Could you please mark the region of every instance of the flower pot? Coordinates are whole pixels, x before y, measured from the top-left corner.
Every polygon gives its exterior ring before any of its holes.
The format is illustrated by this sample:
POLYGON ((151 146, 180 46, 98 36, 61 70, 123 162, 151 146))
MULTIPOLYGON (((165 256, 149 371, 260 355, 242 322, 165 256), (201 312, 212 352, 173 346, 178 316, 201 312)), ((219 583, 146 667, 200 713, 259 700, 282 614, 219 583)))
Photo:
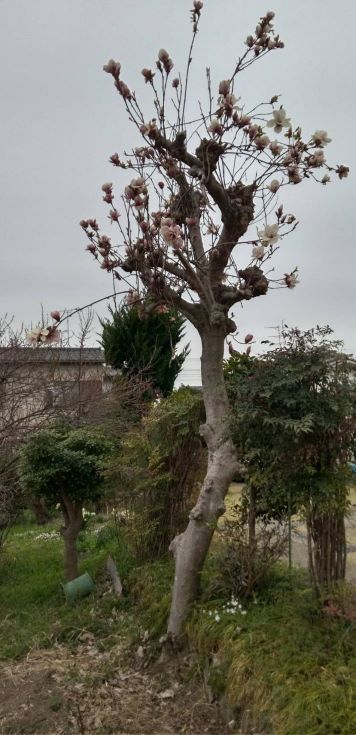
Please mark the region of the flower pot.
POLYGON ((88 573, 86 573, 62 585, 67 602, 73 602, 80 598, 88 595, 95 589, 95 585, 92 579, 88 573))

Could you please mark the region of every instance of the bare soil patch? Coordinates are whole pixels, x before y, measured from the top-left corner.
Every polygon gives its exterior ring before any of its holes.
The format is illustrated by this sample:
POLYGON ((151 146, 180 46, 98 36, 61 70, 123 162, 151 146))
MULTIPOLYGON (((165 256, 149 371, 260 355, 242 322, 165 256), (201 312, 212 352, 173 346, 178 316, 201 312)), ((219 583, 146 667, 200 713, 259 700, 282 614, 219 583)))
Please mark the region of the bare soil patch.
POLYGON ((190 676, 191 663, 188 657, 169 662, 149 664, 142 650, 132 655, 129 663, 127 654, 120 645, 107 652, 101 652, 93 636, 85 632, 83 641, 74 651, 61 644, 50 650, 33 650, 23 661, 0 664, 0 733, 10 735, 25 733, 59 735, 102 733, 126 735, 162 735, 166 734, 203 735, 223 735, 232 731, 221 719, 217 703, 212 703, 207 700, 203 684, 190 676))

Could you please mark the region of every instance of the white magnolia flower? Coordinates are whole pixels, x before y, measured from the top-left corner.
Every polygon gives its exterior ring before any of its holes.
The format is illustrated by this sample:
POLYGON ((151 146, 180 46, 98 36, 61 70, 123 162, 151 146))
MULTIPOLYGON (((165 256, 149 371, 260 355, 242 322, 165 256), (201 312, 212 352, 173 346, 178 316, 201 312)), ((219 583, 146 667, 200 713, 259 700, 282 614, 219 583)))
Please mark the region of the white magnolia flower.
POLYGON ((288 128, 292 125, 290 119, 286 117, 286 112, 283 107, 277 110, 273 110, 272 114, 274 119, 269 120, 267 124, 268 127, 273 127, 276 133, 280 133, 284 127, 288 128))
POLYGON ((321 182, 324 186, 325 185, 329 182, 330 182, 331 179, 329 175, 327 174, 325 174, 321 180, 321 182))
POLYGON ((277 224, 270 225, 266 224, 265 229, 257 232, 260 238, 262 245, 266 246, 270 245, 274 245, 280 238, 278 233, 279 225, 277 224))
POLYGON ((265 249, 263 245, 256 245, 258 246, 254 246, 252 250, 252 259, 261 259, 263 258, 265 253, 265 249))
POLYGON ((26 334, 27 341, 31 344, 35 344, 41 342, 45 342, 50 341, 51 332, 48 328, 44 327, 37 327, 26 334))
POLYGON ((317 146, 323 147, 329 143, 332 139, 328 137, 328 133, 324 130, 318 130, 310 137, 317 146))

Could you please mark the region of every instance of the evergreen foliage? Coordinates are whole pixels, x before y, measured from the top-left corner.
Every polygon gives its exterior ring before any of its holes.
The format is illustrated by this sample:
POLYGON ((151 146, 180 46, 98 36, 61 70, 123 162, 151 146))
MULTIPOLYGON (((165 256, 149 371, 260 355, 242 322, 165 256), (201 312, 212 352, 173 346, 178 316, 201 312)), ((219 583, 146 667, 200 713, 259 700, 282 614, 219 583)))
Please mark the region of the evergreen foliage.
POLYGON ((147 311, 141 306, 122 306, 118 311, 110 309, 111 319, 102 322, 103 331, 102 336, 102 342, 105 353, 106 361, 113 367, 121 370, 124 375, 131 376, 141 375, 149 382, 154 393, 166 396, 173 390, 175 381, 182 367, 189 350, 187 346, 179 353, 175 354, 175 348, 184 335, 183 331, 185 320, 178 312, 172 309, 166 309, 162 311, 147 311))

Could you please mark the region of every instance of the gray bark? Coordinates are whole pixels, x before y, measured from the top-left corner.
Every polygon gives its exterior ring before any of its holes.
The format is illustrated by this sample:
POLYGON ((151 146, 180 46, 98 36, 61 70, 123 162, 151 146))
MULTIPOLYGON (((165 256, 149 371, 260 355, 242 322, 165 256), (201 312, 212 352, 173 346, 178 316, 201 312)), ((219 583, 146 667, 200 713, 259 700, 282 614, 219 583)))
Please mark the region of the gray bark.
POLYGON ((175 560, 175 573, 172 602, 168 626, 168 638, 175 643, 182 633, 183 625, 191 604, 198 596, 200 576, 218 519, 225 511, 224 499, 237 468, 235 448, 229 436, 228 423, 229 406, 223 376, 223 358, 226 330, 225 326, 211 327, 201 332, 202 344, 202 376, 203 394, 206 413, 206 424, 200 428, 208 448, 208 461, 207 472, 196 505, 191 512, 188 525, 184 533, 172 542, 175 560))
POLYGON ((109 555, 106 562, 106 568, 111 579, 115 593, 118 598, 122 596, 123 589, 121 580, 118 574, 117 568, 113 558, 109 555))

